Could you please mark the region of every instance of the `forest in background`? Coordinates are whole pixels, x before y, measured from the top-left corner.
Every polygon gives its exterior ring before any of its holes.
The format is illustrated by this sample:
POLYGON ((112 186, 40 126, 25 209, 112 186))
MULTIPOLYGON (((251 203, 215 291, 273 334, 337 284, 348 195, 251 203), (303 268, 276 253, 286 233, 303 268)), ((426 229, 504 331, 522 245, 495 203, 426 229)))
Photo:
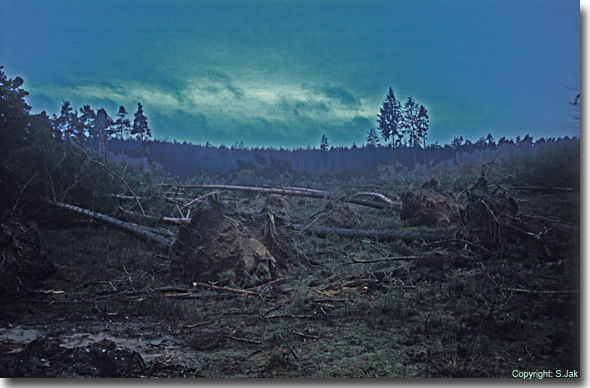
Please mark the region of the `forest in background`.
MULTIPOLYGON (((485 163, 496 163, 508 178, 522 184, 577 187, 579 183, 580 138, 543 138, 535 140, 527 134, 523 138, 494 140, 491 134, 474 142, 456 136, 451 144, 426 144, 426 131, 422 120, 422 138, 402 142, 403 130, 395 131, 397 140, 385 146, 379 145, 375 129, 371 129, 363 146, 329 147, 327 136, 323 136, 320 148, 293 149, 248 148, 239 142, 230 147, 152 140, 147 118, 140 103, 132 124, 122 106, 115 122, 103 108, 94 111, 88 104, 76 111, 65 100, 60 115, 30 114, 31 107, 24 102, 28 92, 22 88, 24 81, 20 76, 10 80, 2 70, 0 74, 1 90, 0 151, 3 200, 5 209, 26 198, 58 199, 69 200, 73 203, 96 203, 97 198, 104 198, 105 193, 126 189, 108 170, 124 178, 129 184, 142 182, 145 188, 155 181, 169 179, 208 182, 219 180, 230 183, 249 184, 288 184, 324 175, 330 175, 344 180, 372 178, 397 181, 426 180, 433 176, 442 181, 460 181, 467 176, 477 176, 485 163)), ((380 123, 379 129, 384 139, 394 139, 393 132, 380 123)), ((392 97, 388 94, 378 119, 382 119, 386 113, 387 103, 392 97)), ((579 95, 573 103, 579 108, 579 95)))

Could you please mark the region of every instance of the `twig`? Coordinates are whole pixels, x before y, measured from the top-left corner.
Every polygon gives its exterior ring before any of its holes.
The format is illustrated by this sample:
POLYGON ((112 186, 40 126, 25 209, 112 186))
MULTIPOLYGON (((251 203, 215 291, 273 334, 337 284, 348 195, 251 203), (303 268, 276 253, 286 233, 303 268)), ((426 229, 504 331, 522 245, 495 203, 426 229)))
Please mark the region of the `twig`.
POLYGON ((523 293, 545 294, 571 294, 580 293, 580 291, 578 290, 546 290, 531 290, 527 289, 511 288, 506 288, 503 290, 507 291, 523 293))
POLYGON ((214 290, 220 291, 224 291, 243 294, 248 295, 256 295, 256 296, 260 295, 260 293, 252 291, 225 287, 221 287, 199 282, 193 282, 193 286, 197 286, 214 290))
POLYGON ((332 326, 333 324, 332 320, 330 318, 326 312, 323 308, 324 307, 320 306, 320 309, 322 313, 323 313, 326 318, 329 325, 332 326))
POLYGON ((292 333, 305 338, 319 339, 320 338, 319 336, 315 336, 302 333, 292 330, 288 330, 292 333))
POLYGON ((127 189, 135 199, 140 209, 142 214, 145 216, 146 214, 138 198, 135 194, 131 188, 122 177, 121 177, 103 164, 97 161, 92 159, 88 154, 87 151, 80 147, 78 147, 84 154, 89 161, 101 167, 110 174, 112 175, 120 181, 127 189))
POLYGON ((369 260, 360 260, 352 259, 352 261, 344 264, 345 265, 363 263, 363 264, 380 262, 387 261, 392 261, 413 260, 418 260, 422 258, 424 258, 424 256, 401 256, 399 257, 392 257, 379 259, 369 260))
POLYGON ((288 314, 284 314, 282 315, 278 315, 266 316, 264 317, 268 319, 273 318, 296 318, 307 319, 311 319, 315 318, 314 316, 310 315, 298 315, 288 314))
POLYGON ((192 200, 184 205, 183 204, 182 209, 191 205, 198 201, 203 199, 209 196, 215 195, 219 196, 220 193, 217 191, 215 191, 208 194, 204 195, 192 200))
POLYGON ((262 288, 267 286, 284 280, 283 278, 280 278, 267 283, 263 284, 253 287, 244 289, 245 290, 253 290, 262 288))
POLYGON ((208 321, 196 324, 186 325, 182 327, 187 328, 189 328, 188 329, 197 327, 206 325, 215 322, 215 320, 212 320, 208 321))
POLYGON ((235 340, 245 342, 251 343, 259 345, 263 343, 259 341, 250 340, 245 338, 241 338, 228 335, 224 335, 224 337, 235 340))

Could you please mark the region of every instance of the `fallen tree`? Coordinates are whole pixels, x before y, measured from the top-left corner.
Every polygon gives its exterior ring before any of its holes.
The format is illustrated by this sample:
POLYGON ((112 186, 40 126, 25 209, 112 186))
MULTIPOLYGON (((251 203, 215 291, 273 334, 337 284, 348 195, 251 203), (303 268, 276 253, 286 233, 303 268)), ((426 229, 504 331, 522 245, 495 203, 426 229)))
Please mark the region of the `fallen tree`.
POLYGON ((361 238, 374 239, 380 241, 402 241, 406 242, 421 241, 425 241, 429 242, 453 239, 454 235, 450 234, 438 233, 414 232, 379 230, 346 229, 315 226, 307 226, 299 224, 291 224, 290 226, 295 230, 317 235, 319 237, 325 238, 330 235, 334 235, 347 238, 361 238))
POLYGON ((170 248, 174 242, 171 239, 162 235, 162 233, 167 233, 157 229, 129 222, 125 222, 109 216, 68 204, 54 201, 46 201, 50 204, 56 207, 64 209, 87 217, 108 225, 122 231, 130 234, 145 241, 152 241, 170 248))
MULTIPOLYGON (((335 198, 329 192, 317 190, 296 188, 276 188, 254 187, 244 186, 222 185, 194 185, 164 185, 168 187, 209 189, 234 190, 255 192, 275 194, 300 196, 316 198, 335 198)), ((391 208, 397 210, 401 209, 401 203, 391 200, 382 194, 363 192, 351 196, 338 198, 340 201, 371 207, 381 209, 391 208), (378 198, 383 202, 370 201, 356 198, 357 195, 366 195, 378 198)))

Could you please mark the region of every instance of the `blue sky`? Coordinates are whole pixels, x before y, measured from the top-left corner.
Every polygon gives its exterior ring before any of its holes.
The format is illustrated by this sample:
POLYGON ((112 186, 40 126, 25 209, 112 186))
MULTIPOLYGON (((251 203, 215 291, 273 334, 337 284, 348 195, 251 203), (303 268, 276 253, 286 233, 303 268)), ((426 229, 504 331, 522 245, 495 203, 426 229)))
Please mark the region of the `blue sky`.
POLYGON ((332 145, 364 144, 367 129, 377 126, 376 117, 389 86, 402 102, 411 96, 430 111, 430 142, 446 143, 459 134, 474 141, 490 132, 496 138, 530 134, 535 138, 580 135, 569 104, 580 88, 580 2, 571 0, 333 0, 231 1, 227 0, 175 1, 140 1, 0 0, 0 62, 9 76, 23 76, 34 112, 58 113, 61 102, 68 99, 76 108, 88 103, 96 109, 104 107, 113 117, 121 104, 132 114, 141 101, 154 136, 162 139, 231 145, 242 140, 247 146, 317 147, 324 133, 332 145))

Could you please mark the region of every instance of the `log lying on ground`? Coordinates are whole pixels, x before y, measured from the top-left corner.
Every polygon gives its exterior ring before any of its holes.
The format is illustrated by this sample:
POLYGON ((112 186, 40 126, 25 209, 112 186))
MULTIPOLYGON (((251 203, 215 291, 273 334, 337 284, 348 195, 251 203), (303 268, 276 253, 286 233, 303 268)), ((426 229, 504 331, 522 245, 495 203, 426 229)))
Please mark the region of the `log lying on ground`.
POLYGON ((569 192, 573 191, 573 188, 569 187, 560 187, 538 186, 527 186, 521 185, 523 186, 511 186, 510 188, 517 190, 528 190, 532 191, 551 192, 557 191, 558 192, 569 192))
MULTIPOLYGON (((221 185, 162 185, 167 186, 182 188, 218 189, 247 191, 276 194, 287 195, 301 196, 317 198, 332 198, 331 194, 327 192, 318 190, 294 188, 275 188, 253 187, 243 186, 221 185)), ((377 202, 354 198, 354 196, 341 198, 342 201, 380 209, 388 208, 401 209, 401 203, 389 200, 389 199, 381 194, 375 193, 368 193, 364 192, 354 195, 369 195, 374 196, 384 201, 385 202, 377 202)))
MULTIPOLYGON (((166 201, 172 203, 186 206, 192 202, 197 203, 204 203, 206 200, 199 200, 195 202, 195 200, 191 198, 182 197, 166 196, 161 197, 166 201)), ((134 201, 137 199, 141 201, 147 200, 150 198, 140 197, 136 197, 119 194, 111 194, 110 197, 118 199, 122 201, 134 201)), ((221 197, 222 200, 234 200, 234 198, 225 197, 221 197)))
POLYGON ((174 242, 170 239, 161 235, 161 231, 144 226, 128 222, 121 221, 115 218, 83 208, 59 202, 52 201, 48 201, 51 205, 77 213, 98 221, 130 234, 145 241, 152 241, 170 248, 174 242))
POLYGON ((419 241, 426 241, 430 242, 451 239, 455 238, 452 234, 417 232, 392 231, 388 230, 372 230, 350 229, 333 228, 317 226, 307 226, 298 224, 289 225, 298 231, 303 231, 310 234, 315 234, 320 237, 324 238, 330 235, 334 235, 347 238, 364 238, 382 241, 402 241, 406 242, 419 241))
MULTIPOLYGON (((329 235, 334 235, 347 238, 361 238, 376 239, 382 241, 394 241, 401 240, 405 242, 418 241, 437 241, 449 239, 455 238, 450 234, 443 234, 419 232, 408 232, 398 231, 376 230, 348 229, 313 226, 308 226, 296 223, 292 223, 296 220, 286 218, 285 221, 289 222, 289 226, 298 231, 306 232, 310 234, 315 234, 323 238, 329 235)), ((182 225, 187 225, 191 223, 191 218, 181 218, 163 217, 160 221, 167 224, 182 225)))

